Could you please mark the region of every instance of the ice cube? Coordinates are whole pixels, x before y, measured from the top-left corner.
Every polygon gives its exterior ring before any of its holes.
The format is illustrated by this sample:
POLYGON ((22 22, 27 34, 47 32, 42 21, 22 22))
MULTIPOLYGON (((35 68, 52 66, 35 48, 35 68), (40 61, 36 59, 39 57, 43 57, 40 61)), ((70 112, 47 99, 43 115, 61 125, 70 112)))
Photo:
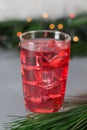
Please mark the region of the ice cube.
POLYGON ((40 83, 42 80, 42 71, 41 70, 37 70, 36 72, 35 70, 35 76, 37 83, 40 83))
POLYGON ((57 81, 54 86, 53 88, 49 89, 49 97, 52 98, 57 98, 61 97, 61 83, 57 81))
POLYGON ((37 85, 30 85, 26 84, 26 86, 25 84, 23 88, 24 88, 25 95, 27 91, 28 94, 29 92, 28 96, 29 94, 29 97, 33 97, 36 98, 34 97, 39 98, 43 98, 44 95, 44 98, 47 97, 48 93, 48 90, 45 89, 40 87, 37 85))
POLYGON ((49 64, 49 61, 53 59, 57 54, 56 52, 43 52, 42 54, 43 62, 48 62, 49 64))
POLYGON ((51 69, 46 69, 42 71, 42 78, 41 76, 42 80, 41 87, 43 87, 45 89, 50 89, 54 87, 56 82, 57 82, 58 79, 57 72, 54 68, 53 70, 51 69))
POLYGON ((48 43, 48 49, 51 53, 52 52, 56 51, 57 48, 57 52, 59 48, 58 47, 55 40, 49 40, 48 43))
POLYGON ((50 84, 48 83, 50 83, 52 79, 50 78, 52 78, 52 74, 51 71, 49 71, 45 70, 47 71, 42 71, 42 82, 50 84))
POLYGON ((56 43, 55 40, 52 39, 48 41, 48 45, 49 47, 53 47, 55 44, 56 43))
POLYGON ((63 46, 64 46, 66 45, 62 42, 57 40, 49 40, 48 43, 48 48, 49 46, 48 50, 53 51, 58 53, 62 48, 63 50, 63 46))
POLYGON ((35 71, 33 70, 28 70, 24 69, 24 78, 29 81, 35 81, 36 80, 35 73, 34 75, 35 71))
POLYGON ((30 97, 29 100, 30 98, 31 102, 36 103, 37 103, 37 104, 42 102, 42 97, 30 97))
POLYGON ((42 56, 38 56, 40 55, 36 56, 36 66, 41 67, 42 65, 42 56))
POLYGON ((68 54, 65 50, 61 50, 59 53, 50 60, 50 65, 55 67, 59 67, 57 66, 61 65, 61 61, 65 59, 63 58, 65 58, 69 55, 68 54))
POLYGON ((66 42, 60 41, 62 42, 58 42, 57 44, 60 48, 61 49, 68 49, 69 48, 69 44, 66 43, 66 42))
POLYGON ((62 50, 58 53, 58 57, 60 58, 64 58, 68 56, 68 54, 64 49, 62 50))
POLYGON ((26 64, 30 66, 35 66, 36 64, 36 57, 34 56, 29 55, 31 56, 26 56, 26 64))

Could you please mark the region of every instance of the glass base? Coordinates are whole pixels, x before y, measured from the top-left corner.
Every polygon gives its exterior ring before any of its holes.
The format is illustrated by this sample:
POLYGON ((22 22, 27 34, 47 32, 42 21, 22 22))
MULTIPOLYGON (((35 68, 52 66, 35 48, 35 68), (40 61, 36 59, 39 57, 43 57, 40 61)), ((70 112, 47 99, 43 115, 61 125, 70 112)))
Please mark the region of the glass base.
MULTIPOLYGON (((49 112, 45 113, 42 113, 38 112, 40 113, 34 112, 32 112, 25 108, 26 114, 28 116, 32 116, 38 114, 48 114, 48 113, 49 112)), ((51 113, 59 112, 63 112, 64 110, 64 106, 62 106, 59 110, 54 112, 50 112, 49 115, 51 113)))

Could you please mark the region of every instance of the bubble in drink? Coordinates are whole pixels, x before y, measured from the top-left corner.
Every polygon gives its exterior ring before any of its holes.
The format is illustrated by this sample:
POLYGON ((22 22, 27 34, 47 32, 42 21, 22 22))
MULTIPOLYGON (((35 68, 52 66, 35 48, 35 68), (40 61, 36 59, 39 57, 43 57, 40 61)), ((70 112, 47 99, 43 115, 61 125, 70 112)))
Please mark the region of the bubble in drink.
POLYGON ((58 111, 61 107, 64 101, 64 96, 65 92, 66 84, 68 69, 68 65, 70 52, 70 48, 69 44, 63 43, 63 42, 51 39, 34 39, 30 41, 30 42, 35 43, 35 47, 36 48, 32 47, 33 43, 30 48, 28 44, 29 42, 29 40, 28 39, 28 43, 22 43, 21 46, 20 55, 21 61, 22 75, 23 87, 24 101, 26 109, 29 111, 37 113, 49 113, 58 111), (45 44, 45 47, 42 45, 45 44), (28 45, 27 46, 27 47, 24 46, 28 45))

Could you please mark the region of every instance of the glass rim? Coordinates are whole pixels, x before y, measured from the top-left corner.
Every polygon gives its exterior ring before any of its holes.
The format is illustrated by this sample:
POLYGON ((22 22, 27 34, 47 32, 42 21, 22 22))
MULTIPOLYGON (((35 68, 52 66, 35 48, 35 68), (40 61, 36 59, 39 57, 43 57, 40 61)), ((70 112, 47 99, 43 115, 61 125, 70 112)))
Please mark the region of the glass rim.
MULTIPOLYGON (((64 32, 55 30, 33 30, 25 32, 20 35, 20 40, 23 41, 23 40, 26 41, 30 40, 22 37, 25 35, 30 34, 43 32, 47 32, 57 34, 59 34, 57 35, 61 34, 65 36, 65 42, 71 41, 71 36, 68 34, 64 32)), ((55 39, 55 38, 54 37, 54 39, 55 39)))

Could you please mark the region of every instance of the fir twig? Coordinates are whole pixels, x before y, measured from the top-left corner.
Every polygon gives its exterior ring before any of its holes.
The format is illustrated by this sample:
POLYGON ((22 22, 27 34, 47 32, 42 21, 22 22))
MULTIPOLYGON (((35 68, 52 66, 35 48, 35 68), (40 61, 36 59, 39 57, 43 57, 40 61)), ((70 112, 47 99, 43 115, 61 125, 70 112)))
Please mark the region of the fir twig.
POLYGON ((62 112, 58 112, 49 114, 37 114, 23 117, 19 117, 11 122, 7 124, 6 123, 5 130, 86 130, 87 128, 87 104, 83 105, 79 105, 73 108, 62 112))

